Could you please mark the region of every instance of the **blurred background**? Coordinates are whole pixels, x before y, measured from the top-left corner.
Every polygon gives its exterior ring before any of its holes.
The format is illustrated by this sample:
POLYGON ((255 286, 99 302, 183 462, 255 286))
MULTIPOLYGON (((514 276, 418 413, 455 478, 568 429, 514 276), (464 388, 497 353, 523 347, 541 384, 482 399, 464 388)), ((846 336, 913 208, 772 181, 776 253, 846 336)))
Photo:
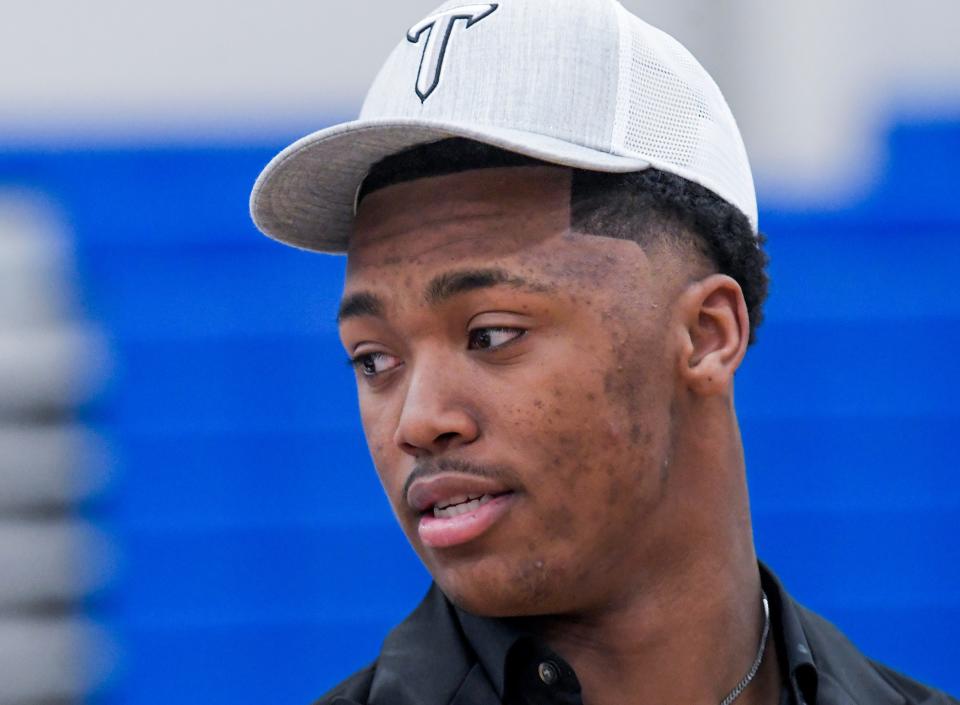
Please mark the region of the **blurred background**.
MULTIPOLYGON (((4 5, 0 36, 0 333, 0 705, 91 703, 103 705, 306 703, 375 656, 383 635, 418 601, 429 580, 394 523, 371 467, 356 416, 352 375, 344 363, 333 322, 344 260, 286 249, 257 234, 246 213, 249 189, 262 166, 293 138, 357 114, 367 84, 403 32, 434 6, 433 0, 245 3, 213 1, 38 0, 4 5)), ((717 79, 739 119, 756 173, 774 280, 766 321, 738 379, 738 402, 746 445, 759 552, 800 600, 834 620, 866 653, 933 685, 960 694, 960 477, 957 473, 960 311, 955 275, 960 265, 960 50, 960 6, 953 0, 653 1, 625 0, 625 6, 686 42, 717 79)))

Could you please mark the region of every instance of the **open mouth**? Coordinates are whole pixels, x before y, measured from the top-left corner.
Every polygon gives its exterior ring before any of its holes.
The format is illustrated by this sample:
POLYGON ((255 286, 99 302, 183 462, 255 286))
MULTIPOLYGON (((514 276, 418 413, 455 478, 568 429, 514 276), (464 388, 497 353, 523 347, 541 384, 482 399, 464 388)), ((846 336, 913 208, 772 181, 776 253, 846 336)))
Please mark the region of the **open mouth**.
POLYGON ((475 473, 445 472, 415 479, 405 490, 405 501, 418 517, 417 529, 420 540, 425 546, 433 548, 445 548, 470 542, 484 534, 508 512, 518 495, 515 489, 496 478, 475 473))
POLYGON ((481 494, 483 495, 468 496, 464 495, 447 499, 436 503, 431 510, 428 510, 424 513, 430 513, 437 518, 451 518, 470 513, 497 497, 502 495, 490 494, 481 494))
POLYGON ((434 505, 421 513, 418 525, 418 535, 425 545, 434 548, 445 548, 467 543, 476 539, 485 533, 505 515, 515 497, 512 491, 496 494, 490 493, 471 495, 459 495, 437 501, 434 505))

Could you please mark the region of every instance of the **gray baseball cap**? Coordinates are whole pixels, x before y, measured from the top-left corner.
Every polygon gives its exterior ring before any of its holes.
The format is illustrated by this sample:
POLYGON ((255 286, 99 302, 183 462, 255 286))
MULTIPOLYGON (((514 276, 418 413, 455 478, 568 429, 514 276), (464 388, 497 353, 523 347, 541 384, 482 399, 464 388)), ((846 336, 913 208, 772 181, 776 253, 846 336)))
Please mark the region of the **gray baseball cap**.
POLYGON ((293 246, 323 252, 345 252, 351 231, 359 188, 374 163, 407 148, 452 137, 467 138, 555 164, 603 172, 632 172, 654 167, 698 183, 740 209, 757 229, 757 204, 750 166, 736 122, 716 83, 690 53, 675 39, 632 15, 615 0, 501 0, 495 3, 468 3, 453 0, 408 28, 380 71, 368 93, 358 119, 312 133, 287 147, 266 166, 255 184, 249 204, 253 220, 264 234, 293 246))

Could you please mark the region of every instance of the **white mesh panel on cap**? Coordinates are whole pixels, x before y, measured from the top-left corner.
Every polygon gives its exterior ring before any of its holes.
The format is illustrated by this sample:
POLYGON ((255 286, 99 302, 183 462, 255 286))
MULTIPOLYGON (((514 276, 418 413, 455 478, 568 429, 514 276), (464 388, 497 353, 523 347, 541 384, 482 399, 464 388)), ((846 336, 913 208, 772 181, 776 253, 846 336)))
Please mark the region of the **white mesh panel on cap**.
POLYGON ((687 49, 672 37, 637 18, 616 3, 620 25, 620 73, 617 108, 612 147, 614 152, 649 160, 653 166, 681 176, 708 188, 743 211, 756 229, 757 224, 756 201, 752 177, 743 142, 731 112, 717 85, 687 49))
POLYGON ((706 112, 706 105, 702 95, 692 88, 661 62, 634 31, 631 38, 631 54, 626 125, 623 139, 626 150, 682 166, 690 165, 699 144, 699 121, 706 112))

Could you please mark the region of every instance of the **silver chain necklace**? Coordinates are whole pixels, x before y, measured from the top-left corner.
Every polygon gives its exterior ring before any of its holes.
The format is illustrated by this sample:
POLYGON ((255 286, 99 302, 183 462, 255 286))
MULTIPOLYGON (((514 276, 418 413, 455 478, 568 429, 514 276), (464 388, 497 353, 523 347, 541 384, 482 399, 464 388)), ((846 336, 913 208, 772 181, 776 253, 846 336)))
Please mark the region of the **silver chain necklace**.
POLYGON ((744 677, 726 697, 721 701, 720 705, 731 705, 742 693, 752 681, 756 675, 762 663, 770 628, 770 620, 769 605, 766 593, 761 591, 764 614, 764 625, 758 651, 755 659, 751 667, 744 677))

